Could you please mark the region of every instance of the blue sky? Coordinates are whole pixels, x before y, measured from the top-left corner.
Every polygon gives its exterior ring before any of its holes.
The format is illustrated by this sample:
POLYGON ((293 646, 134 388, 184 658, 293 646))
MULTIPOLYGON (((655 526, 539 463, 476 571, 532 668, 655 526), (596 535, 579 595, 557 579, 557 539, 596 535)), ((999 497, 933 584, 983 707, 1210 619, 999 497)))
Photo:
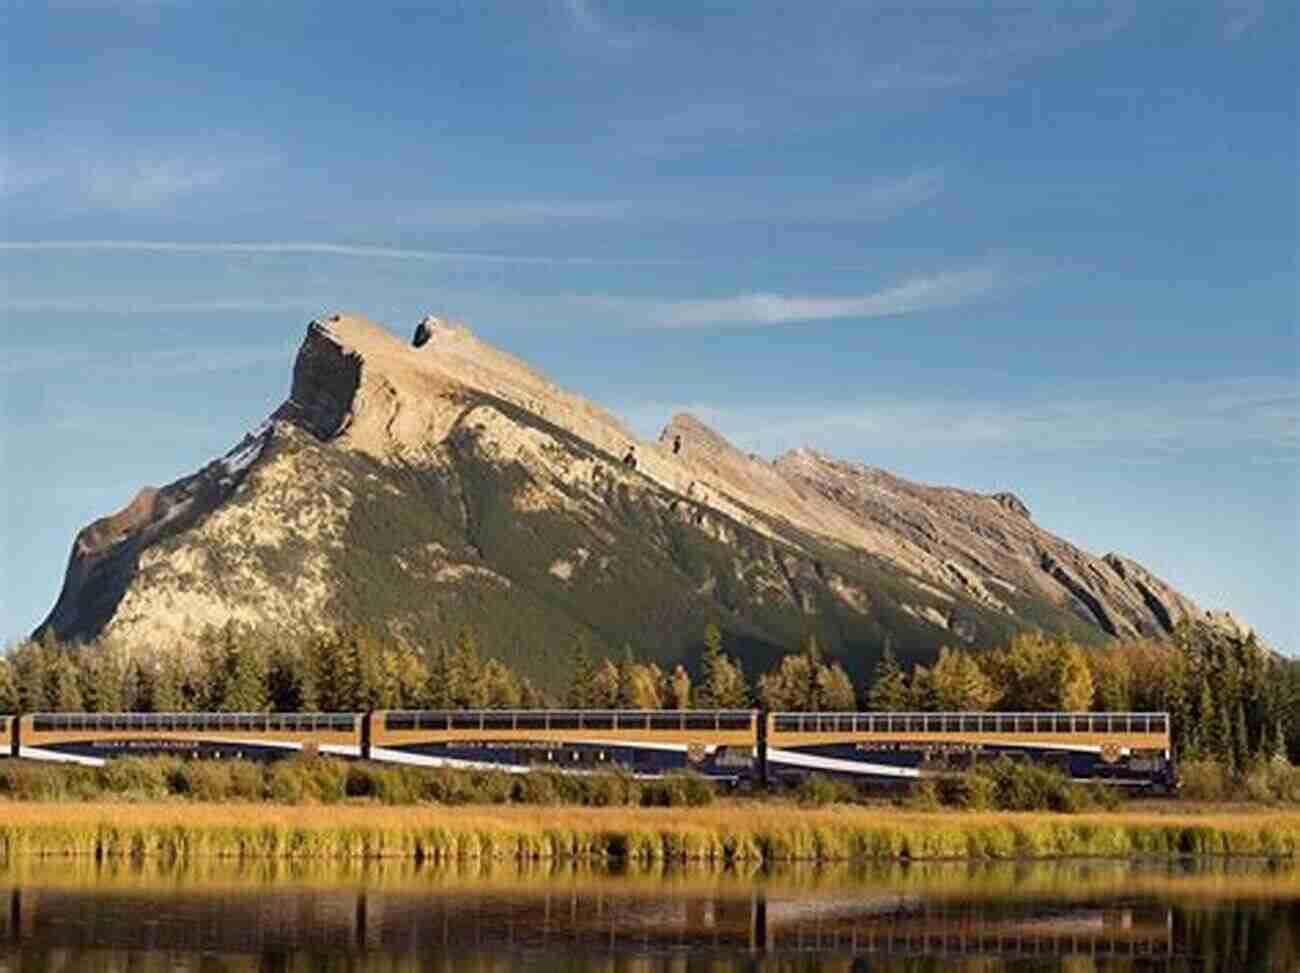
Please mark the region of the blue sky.
POLYGON ((455 317, 652 435, 673 411, 690 409, 745 447, 770 455, 803 443, 923 480, 1020 494, 1040 523, 1093 551, 1130 554, 1210 607, 1233 608, 1286 652, 1298 650, 1296 15, 1293 3, 618 4, 606 2, 391 4, 6 1, 0 7, 6 101, 0 196, 3 202, 0 640, 24 635, 52 606, 76 529, 123 504, 141 485, 167 483, 230 447, 286 395, 293 352, 311 315, 356 309, 405 334, 426 310, 455 317))

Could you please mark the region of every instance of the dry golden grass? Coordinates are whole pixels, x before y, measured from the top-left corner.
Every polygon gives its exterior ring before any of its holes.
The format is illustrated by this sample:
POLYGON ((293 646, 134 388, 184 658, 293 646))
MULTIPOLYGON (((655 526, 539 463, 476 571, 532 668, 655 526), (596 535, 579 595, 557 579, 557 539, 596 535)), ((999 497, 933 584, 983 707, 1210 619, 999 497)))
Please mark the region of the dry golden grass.
POLYGON ((1076 856, 1115 857, 1205 854, 1295 857, 1300 851, 1300 812, 1264 809, 1181 815, 1147 812, 1079 814, 925 812, 839 806, 817 809, 739 801, 702 808, 471 806, 460 807, 355 805, 311 806, 176 803, 0 804, 0 856, 67 854, 137 858, 410 859, 418 861, 484 860, 623 859, 645 862, 687 860, 719 863, 896 859, 1014 859, 1076 856))

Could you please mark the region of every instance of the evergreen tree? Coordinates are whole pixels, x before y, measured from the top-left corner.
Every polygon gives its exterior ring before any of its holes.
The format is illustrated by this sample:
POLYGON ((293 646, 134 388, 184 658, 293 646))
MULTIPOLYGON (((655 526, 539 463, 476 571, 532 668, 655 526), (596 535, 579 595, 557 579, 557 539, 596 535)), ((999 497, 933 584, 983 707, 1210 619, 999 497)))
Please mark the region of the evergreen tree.
POLYGON ((761 676, 758 687, 759 695, 766 708, 777 711, 815 711, 818 707, 817 667, 812 664, 809 653, 785 655, 775 669, 761 676))
POLYGON ((549 702, 543 693, 539 690, 526 678, 520 678, 520 709, 538 709, 551 708, 549 702))
POLYGON ((345 645, 345 632, 338 630, 328 630, 320 633, 308 643, 308 653, 304 663, 303 685, 305 693, 307 686, 314 687, 316 709, 322 712, 344 712, 357 710, 355 697, 356 677, 352 669, 355 654, 345 645))
POLYGON ((749 692, 740 663, 731 659, 723 650, 722 636, 718 627, 711 623, 704 629, 704 648, 701 664, 702 679, 695 691, 695 707, 707 709, 742 709, 749 705, 749 692))
POLYGON ((153 708, 155 712, 179 712, 192 710, 191 696, 187 691, 187 677, 184 665, 176 652, 165 653, 156 664, 151 675, 153 708))
POLYGON ((594 679, 595 668, 584 643, 580 640, 574 640, 571 656, 571 669, 573 673, 566 704, 571 708, 580 709, 592 708, 595 695, 594 679))
POLYGON ((620 668, 620 708, 643 710, 657 710, 663 707, 663 693, 664 675, 657 665, 633 663, 620 668))
POLYGON ((297 648, 281 642, 272 651, 268 659, 267 683, 271 708, 278 712, 312 712, 316 710, 314 694, 315 688, 308 659, 309 650, 307 645, 297 648))
POLYGON ((641 708, 632 704, 635 687, 635 679, 638 666, 630 645, 624 645, 622 659, 618 666, 618 691, 616 705, 617 709, 632 709, 641 708))
POLYGON ((113 713, 126 711, 126 675, 127 663, 123 654, 113 644, 100 642, 84 646, 77 652, 75 660, 79 671, 79 686, 84 706, 87 712, 113 713))
POLYGON ((992 682, 972 657, 963 651, 943 647, 935 664, 928 672, 930 698, 927 702, 937 711, 981 711, 991 709, 998 699, 998 693, 992 682))
POLYGON ((818 694, 819 708, 824 711, 835 711, 848 712, 856 709, 856 695, 851 679, 839 663, 821 666, 818 675, 818 694))
POLYGON ((52 670, 53 676, 53 687, 52 700, 56 712, 84 712, 84 702, 81 692, 78 669, 69 652, 59 651, 56 656, 52 670))
POLYGON ((1234 758, 1234 740, 1233 709, 1228 705, 1219 705, 1217 709, 1217 717, 1212 756, 1234 773, 1237 768, 1234 758))
POLYGON ((1194 745, 1196 756, 1221 759, 1226 749, 1226 742, 1222 734, 1222 723, 1215 705, 1213 693, 1208 679, 1202 679, 1197 707, 1196 728, 1194 735, 1194 745))
POLYGON ((12 665, 7 658, 0 657, 0 714, 9 715, 19 712, 19 695, 12 665))
POLYGON ((887 640, 882 655, 875 668, 871 687, 868 696, 868 706, 871 710, 885 712, 905 711, 909 706, 909 690, 906 676, 893 651, 892 643, 887 640))
POLYGON ((907 708, 917 712, 936 711, 941 708, 938 699, 938 695, 930 668, 918 665, 913 670, 910 681, 909 704, 907 708))
POLYGON ((1236 703, 1233 724, 1233 763, 1237 769, 1243 771, 1249 767, 1255 754, 1250 747, 1248 736, 1248 729, 1244 704, 1240 700, 1236 703))
POLYGON ((421 704, 429 676, 429 672, 419 654, 410 645, 400 645, 392 654, 390 661, 390 676, 393 686, 394 705, 403 709, 418 708, 421 704))
POLYGON ((486 704, 490 709, 515 709, 520 707, 522 693, 518 678, 509 668, 496 659, 489 659, 483 667, 482 676, 487 699, 486 704))
POLYGON ((224 709, 230 712, 264 712, 270 709, 265 658, 257 644, 240 638, 228 647, 226 691, 224 709))
POLYGON ((619 668, 610 659, 603 659, 596 667, 591 680, 591 693, 589 705, 593 708, 600 709, 614 709, 618 701, 620 678, 619 668))
POLYGON ((691 680, 689 674, 683 666, 679 664, 674 668, 668 684, 668 697, 671 709, 684 710, 690 708, 691 694, 691 680))
POLYGON ((456 671, 451 649, 446 641, 441 641, 435 651, 429 663, 429 677, 426 685, 425 696, 426 703, 430 708, 442 710, 451 708, 455 697, 459 691, 459 687, 456 683, 456 671))
POLYGON ((804 654, 807 660, 805 670, 806 688, 804 692, 805 705, 803 708, 814 711, 821 709, 820 700, 820 686, 822 675, 822 652, 815 633, 810 633, 805 641, 804 654))
POLYGON ((54 684, 53 671, 57 650, 50 645, 28 640, 11 652, 9 659, 18 697, 18 711, 26 713, 52 711, 55 707, 53 692, 54 684))
POLYGON ((352 709, 367 711, 383 708, 385 691, 384 650, 376 635, 370 630, 354 625, 347 631, 345 639, 345 650, 348 661, 346 671, 351 683, 352 709))
POLYGON ((488 693, 482 677, 482 663, 479 652, 479 643, 477 633, 471 625, 465 625, 458 631, 453 654, 453 664, 458 691, 453 703, 462 708, 476 709, 486 707, 488 700, 488 693))

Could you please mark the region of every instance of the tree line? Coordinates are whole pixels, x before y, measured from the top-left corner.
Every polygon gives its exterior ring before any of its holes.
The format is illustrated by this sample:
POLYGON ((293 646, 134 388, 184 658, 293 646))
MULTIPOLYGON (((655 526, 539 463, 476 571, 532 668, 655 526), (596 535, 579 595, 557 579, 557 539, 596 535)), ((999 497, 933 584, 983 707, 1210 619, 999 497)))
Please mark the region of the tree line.
POLYGON ((0 657, 0 713, 32 712, 313 711, 425 708, 741 709, 757 705, 785 711, 1169 711, 1176 749, 1182 759, 1209 759, 1236 773, 1262 758, 1285 757, 1300 763, 1300 661, 1278 659, 1249 637, 1240 638, 1202 624, 1183 624, 1169 640, 1143 639, 1094 648, 1039 633, 1022 633, 1003 646, 986 650, 944 647, 933 665, 904 667, 887 643, 867 685, 856 686, 841 664, 824 656, 814 637, 751 681, 716 625, 706 626, 698 665, 692 670, 680 664, 667 671, 626 648, 619 658, 594 657, 581 641, 572 646, 568 689, 559 697, 542 691, 501 661, 485 655, 475 629, 465 625, 454 636, 426 649, 356 625, 293 638, 232 622, 203 632, 197 651, 146 657, 111 639, 70 646, 48 639, 22 642, 0 657))

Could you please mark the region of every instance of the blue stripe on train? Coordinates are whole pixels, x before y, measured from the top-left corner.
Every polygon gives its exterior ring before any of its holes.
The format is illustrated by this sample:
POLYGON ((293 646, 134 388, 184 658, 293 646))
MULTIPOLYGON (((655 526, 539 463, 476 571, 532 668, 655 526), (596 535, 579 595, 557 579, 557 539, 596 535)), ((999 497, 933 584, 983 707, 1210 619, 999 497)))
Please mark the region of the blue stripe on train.
POLYGON ((950 747, 903 743, 865 746, 853 743, 770 747, 768 753, 770 773, 777 776, 793 776, 817 772, 886 781, 914 778, 925 774, 969 770, 978 763, 1002 757, 1053 766, 1079 780, 1095 779, 1139 784, 1163 783, 1168 763, 1161 758, 1143 758, 1136 763, 1126 756, 1112 764, 1103 760, 1098 752, 1047 748, 993 745, 950 747))

